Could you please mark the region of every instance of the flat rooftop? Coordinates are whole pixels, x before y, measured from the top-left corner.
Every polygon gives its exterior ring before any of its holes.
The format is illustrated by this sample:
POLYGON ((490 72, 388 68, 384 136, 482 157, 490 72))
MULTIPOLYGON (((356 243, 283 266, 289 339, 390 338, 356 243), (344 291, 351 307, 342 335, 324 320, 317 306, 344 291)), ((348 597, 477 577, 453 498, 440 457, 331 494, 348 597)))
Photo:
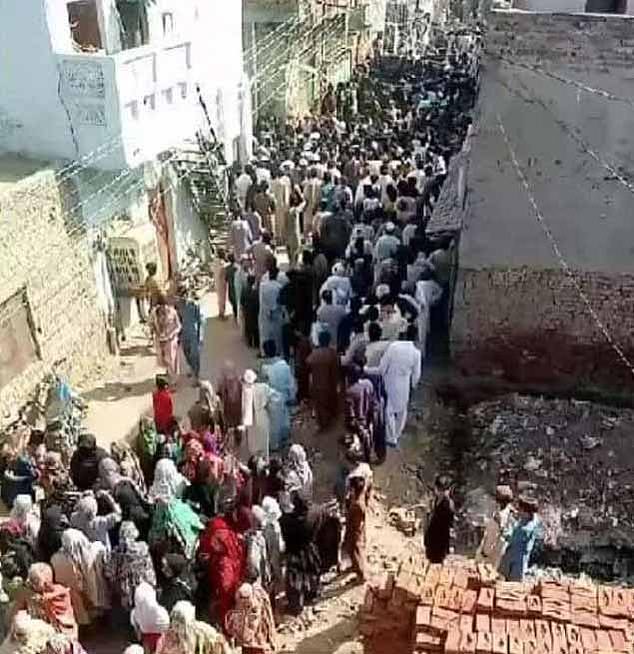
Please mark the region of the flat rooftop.
POLYGON ((15 184, 36 173, 49 168, 53 165, 49 162, 26 158, 18 155, 8 154, 4 154, 0 156, 0 196, 11 189, 15 184))

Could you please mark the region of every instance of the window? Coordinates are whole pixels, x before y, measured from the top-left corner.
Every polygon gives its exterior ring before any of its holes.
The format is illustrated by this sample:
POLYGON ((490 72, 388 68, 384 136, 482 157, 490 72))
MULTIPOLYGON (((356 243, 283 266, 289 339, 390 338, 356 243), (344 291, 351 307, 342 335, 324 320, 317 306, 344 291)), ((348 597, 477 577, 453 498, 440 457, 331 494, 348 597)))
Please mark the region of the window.
POLYGON ((73 41, 76 48, 84 52, 93 52, 102 48, 102 43, 95 0, 73 0, 67 4, 69 24, 73 41))
POLYGON ((174 30, 174 17, 172 12, 166 12, 162 14, 163 33, 166 37, 173 34, 174 30))
POLYGON ((623 0, 586 0, 585 13, 617 13, 621 14, 626 12, 626 2, 623 0))
POLYGON ((39 360, 40 356, 39 348, 36 339, 29 305, 26 290, 22 289, 0 304, 0 388, 4 387, 23 372, 33 363, 39 360))

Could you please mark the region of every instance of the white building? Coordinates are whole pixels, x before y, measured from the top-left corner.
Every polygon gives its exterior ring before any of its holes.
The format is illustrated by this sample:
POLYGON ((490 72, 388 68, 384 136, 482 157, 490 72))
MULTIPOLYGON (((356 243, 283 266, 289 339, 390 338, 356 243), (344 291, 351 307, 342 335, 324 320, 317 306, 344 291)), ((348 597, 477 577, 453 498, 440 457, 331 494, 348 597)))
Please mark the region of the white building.
POLYGON ((199 184, 208 184, 204 157, 196 157, 198 130, 209 140, 213 133, 222 147, 227 164, 248 158, 251 145, 251 103, 242 68, 242 0, 0 0, 0 154, 53 162, 65 202, 65 219, 71 238, 88 237, 88 247, 99 231, 109 239, 112 258, 138 257, 129 276, 126 262, 114 261, 113 287, 121 299, 121 320, 125 326, 137 318, 130 291, 144 276, 144 262, 157 261, 162 278, 172 278, 192 249, 207 245, 208 229, 201 214, 215 214, 218 207, 214 200, 203 208, 189 184, 198 176, 199 184))
POLYGON ((223 141, 229 162, 239 154, 241 133, 243 150, 248 142, 249 109, 242 101, 242 2, 236 0, 43 0, 0 0, 0 152, 21 153, 35 158, 75 160, 85 158, 93 167, 113 170, 137 166, 190 137, 206 122, 195 87, 200 86, 217 137, 223 141))

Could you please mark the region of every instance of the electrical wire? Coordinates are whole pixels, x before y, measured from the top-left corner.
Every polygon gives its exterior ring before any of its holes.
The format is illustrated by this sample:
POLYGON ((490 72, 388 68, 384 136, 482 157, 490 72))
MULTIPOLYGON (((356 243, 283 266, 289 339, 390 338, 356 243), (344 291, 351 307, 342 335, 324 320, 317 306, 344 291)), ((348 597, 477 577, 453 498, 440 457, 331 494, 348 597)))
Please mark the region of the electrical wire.
POLYGON ((580 82, 546 70, 540 67, 534 66, 524 63, 513 61, 505 57, 498 55, 492 55, 492 58, 499 60, 510 66, 525 69, 547 78, 555 80, 563 84, 575 87, 579 90, 607 99, 624 103, 634 108, 634 99, 618 96, 610 92, 584 84, 580 82))
MULTIPOLYGON (((266 96, 263 100, 259 101, 254 111, 257 113, 263 107, 273 99, 277 93, 281 90, 287 85, 287 80, 285 75, 284 78, 280 84, 270 93, 266 96)), ((311 45, 296 56, 294 54, 293 59, 300 59, 304 57, 306 53, 310 51, 315 46, 311 45)), ((327 32, 323 34, 324 38, 328 36, 335 33, 340 28, 336 27, 327 32)))
MULTIPOLYGON (((536 96, 515 74, 513 78, 523 89, 526 93, 530 94, 530 99, 525 98, 519 94, 515 94, 526 102, 535 102, 549 114, 553 120, 568 137, 575 141, 580 148, 606 170, 615 179, 631 193, 634 194, 634 185, 628 180, 612 165, 596 152, 592 148, 577 132, 577 131, 556 115, 550 106, 542 99, 536 96)), ((498 80, 509 92, 513 93, 512 89, 500 80, 498 80)))
POLYGON ((509 156, 519 180, 526 194, 538 223, 548 240, 561 268, 570 280, 591 317, 609 345, 614 351, 620 360, 634 377, 634 366, 623 350, 610 333, 593 306, 587 294, 582 288, 571 267, 564 257, 562 251, 544 217, 531 190, 527 177, 520 165, 501 118, 498 113, 497 118, 498 127, 507 148, 509 156))
MULTIPOLYGON (((102 228, 104 224, 110 221, 110 215, 108 217, 95 223, 87 224, 69 233, 65 233, 66 238, 55 247, 51 248, 48 252, 49 257, 45 256, 41 256, 36 260, 40 262, 39 268, 36 262, 30 269, 30 273, 33 277, 39 273, 43 273, 50 261, 51 250, 53 251, 59 250, 61 254, 67 255, 69 247, 78 250, 78 254, 84 253, 88 258, 88 253, 84 250, 85 246, 80 239, 74 239, 74 235, 80 232, 83 236, 88 230, 93 230, 102 228)), ((152 199, 154 202, 176 188, 180 182, 190 176, 193 172, 193 168, 178 176, 172 183, 167 185, 156 195, 152 199)), ((0 325, 5 325, 24 308, 21 305, 14 308, 14 310, 8 313, 4 313, 0 318, 0 325)), ((73 282, 68 282, 65 286, 53 287, 48 286, 49 292, 49 297, 53 297, 73 282)), ((156 218, 158 213, 158 208, 153 208, 150 202, 150 209, 153 213, 152 218, 156 218)), ((136 187, 144 188, 144 183, 141 179, 141 183, 132 186, 136 187)), ((133 190, 131 186, 121 197, 133 190)), ((21 263, 17 258, 16 262, 21 263)), ((94 218, 95 214, 90 218, 94 218)))

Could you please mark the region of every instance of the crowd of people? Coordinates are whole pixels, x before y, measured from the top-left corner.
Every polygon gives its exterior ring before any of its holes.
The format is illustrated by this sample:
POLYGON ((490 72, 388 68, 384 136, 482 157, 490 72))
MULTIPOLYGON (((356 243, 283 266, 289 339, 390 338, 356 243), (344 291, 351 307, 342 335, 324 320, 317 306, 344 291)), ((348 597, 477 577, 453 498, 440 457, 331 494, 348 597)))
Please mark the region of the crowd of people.
MULTIPOLYGON (((397 447, 406 423, 410 393, 420 381, 432 331, 446 326, 452 271, 451 238, 429 239, 425 229, 447 174, 448 165, 464 139, 477 86, 477 43, 472 37, 458 40, 425 60, 398 61, 398 75, 379 66, 360 66, 349 83, 328 89, 316 115, 261 126, 256 157, 235 180, 236 202, 227 252, 220 252, 213 266, 220 318, 228 319, 227 302, 248 346, 258 350, 259 365, 241 372, 228 360, 214 383, 199 377, 203 317, 197 299, 183 286, 171 303, 155 280, 156 268, 148 267, 149 321, 163 375, 157 375, 152 418, 141 419, 137 448, 116 444, 106 453, 91 434, 83 433, 73 454, 47 451, 40 432, 27 433, 21 446, 5 448, 3 497, 11 508, 10 519, 0 526, 5 639, 1 652, 82 652, 78 635, 107 621, 129 633, 128 654, 227 654, 235 644, 246 654, 274 651, 279 611, 298 614, 319 596, 323 575, 348 563, 358 583, 366 578, 365 523, 373 485, 372 465, 385 459, 388 447, 397 447), (293 439, 292 412, 303 402, 310 406, 320 432, 335 431, 343 456, 332 503, 316 503, 312 469, 305 449, 293 439), (171 383, 179 375, 181 353, 197 380, 201 395, 184 419, 174 416, 171 383)), ((447 481, 439 480, 439 495, 424 543, 431 560, 445 557, 454 514, 447 481)))

